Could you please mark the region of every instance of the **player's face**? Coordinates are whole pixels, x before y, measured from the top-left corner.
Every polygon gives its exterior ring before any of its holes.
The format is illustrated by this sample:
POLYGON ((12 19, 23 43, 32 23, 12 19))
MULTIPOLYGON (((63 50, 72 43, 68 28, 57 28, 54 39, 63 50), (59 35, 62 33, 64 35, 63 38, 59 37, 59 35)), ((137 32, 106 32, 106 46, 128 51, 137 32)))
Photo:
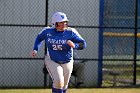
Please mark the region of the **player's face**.
POLYGON ((63 21, 65 22, 57 22, 56 30, 57 29, 59 31, 64 31, 67 27, 67 21, 63 21))

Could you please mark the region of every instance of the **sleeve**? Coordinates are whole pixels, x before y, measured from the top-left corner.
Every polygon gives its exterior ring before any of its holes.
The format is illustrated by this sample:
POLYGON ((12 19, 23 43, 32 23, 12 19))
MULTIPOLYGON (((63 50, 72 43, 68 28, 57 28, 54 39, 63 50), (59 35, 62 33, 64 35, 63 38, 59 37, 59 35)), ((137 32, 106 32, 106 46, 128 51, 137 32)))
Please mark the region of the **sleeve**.
POLYGON ((41 46, 42 45, 42 41, 45 39, 45 35, 46 29, 44 28, 37 36, 35 40, 34 46, 33 50, 39 51, 38 50, 41 46))
POLYGON ((73 41, 75 45, 75 49, 81 50, 85 48, 86 48, 86 43, 85 39, 83 39, 76 29, 72 28, 73 35, 72 36, 72 41, 73 41))

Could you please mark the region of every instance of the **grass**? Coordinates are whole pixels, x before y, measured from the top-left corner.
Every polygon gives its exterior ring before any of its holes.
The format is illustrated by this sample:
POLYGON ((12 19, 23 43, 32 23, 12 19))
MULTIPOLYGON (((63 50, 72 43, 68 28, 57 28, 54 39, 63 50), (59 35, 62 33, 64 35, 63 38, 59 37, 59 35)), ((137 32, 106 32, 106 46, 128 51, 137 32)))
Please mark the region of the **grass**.
MULTIPOLYGON (((68 89, 68 92, 66 93, 140 93, 140 89, 136 88, 85 88, 83 89, 68 89)), ((51 90, 52 89, 0 89, 0 93, 52 93, 51 90)))

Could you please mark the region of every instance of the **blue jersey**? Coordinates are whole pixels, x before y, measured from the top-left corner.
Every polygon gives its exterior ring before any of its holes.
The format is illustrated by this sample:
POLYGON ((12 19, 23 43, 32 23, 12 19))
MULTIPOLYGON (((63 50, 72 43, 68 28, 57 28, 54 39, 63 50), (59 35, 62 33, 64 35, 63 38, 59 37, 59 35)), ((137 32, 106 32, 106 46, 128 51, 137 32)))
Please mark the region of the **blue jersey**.
POLYGON ((52 60, 56 62, 61 62, 65 63, 71 61, 69 60, 73 60, 73 50, 67 43, 67 40, 71 40, 75 45, 75 48, 74 49, 84 49, 86 47, 86 43, 85 41, 77 31, 76 29, 68 27, 67 29, 62 32, 63 31, 57 31, 56 28, 46 28, 41 31, 38 35, 35 41, 34 48, 34 50, 38 51, 38 49, 42 41, 45 40, 47 47, 49 55, 51 59, 52 60))

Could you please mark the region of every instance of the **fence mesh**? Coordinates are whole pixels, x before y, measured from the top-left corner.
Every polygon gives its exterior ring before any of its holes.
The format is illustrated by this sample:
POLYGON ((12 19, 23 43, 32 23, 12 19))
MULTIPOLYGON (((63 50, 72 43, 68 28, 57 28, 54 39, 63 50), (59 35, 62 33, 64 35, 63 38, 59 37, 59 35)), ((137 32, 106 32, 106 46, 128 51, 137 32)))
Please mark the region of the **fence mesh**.
MULTIPOLYGON (((101 0, 54 0, 8 0, 4 0, 0 2, 0 35, 1 33, 0 40, 0 88, 7 87, 44 87, 45 82, 46 78, 42 70, 44 66, 44 55, 45 49, 44 44, 35 59, 31 58, 30 53, 33 47, 35 37, 44 27, 51 24, 51 17, 54 12, 61 11, 67 14, 69 21, 69 26, 74 27, 78 30, 81 35, 86 39, 87 43, 87 47, 86 51, 78 51, 77 53, 79 57, 74 60, 79 61, 84 63, 88 69, 85 70, 85 77, 87 77, 86 82, 82 87, 95 87, 96 82, 91 82, 98 79, 93 77, 98 76, 98 70, 94 70, 98 65, 98 61, 103 60, 102 75, 103 77, 101 87, 116 86, 130 86, 135 85, 140 85, 140 60, 139 56, 140 52, 139 46, 140 46, 139 34, 140 30, 139 19, 140 12, 139 8, 140 6, 140 2, 136 3, 138 0, 104 0, 103 7, 105 8, 101 11, 104 13, 102 22, 104 27, 101 27, 99 22, 100 10, 99 12, 101 0), (99 34, 100 29, 103 29, 103 59, 98 59, 98 56, 99 34)), ((51 87, 49 83, 47 83, 47 87, 51 87)))
MULTIPOLYGON (((127 86, 129 85, 130 86, 134 84, 135 78, 135 74, 136 69, 134 68, 136 52, 137 51, 137 56, 139 56, 139 50, 137 50, 139 40, 139 34, 136 29, 136 20, 139 20, 137 19, 136 18, 136 3, 137 5, 136 0, 125 0, 121 1, 117 0, 105 0, 104 9, 104 40, 103 38, 104 42, 104 59, 108 59, 108 61, 104 61, 103 64, 103 86, 127 86), (111 59, 114 61, 109 61, 109 59, 111 59), (136 33, 137 31, 137 35, 135 35, 136 33)), ((139 66, 137 69, 137 74, 138 76, 139 74, 139 70, 138 72, 139 66)), ((137 75, 137 77, 137 83, 139 80, 137 75)))

